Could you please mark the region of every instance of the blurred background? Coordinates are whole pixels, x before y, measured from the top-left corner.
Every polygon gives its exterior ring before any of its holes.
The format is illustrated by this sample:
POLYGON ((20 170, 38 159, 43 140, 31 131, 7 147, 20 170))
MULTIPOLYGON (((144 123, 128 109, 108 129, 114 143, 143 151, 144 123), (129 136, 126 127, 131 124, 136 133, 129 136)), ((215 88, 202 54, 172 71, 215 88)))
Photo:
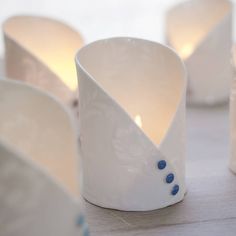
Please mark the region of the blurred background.
MULTIPOLYGON (((86 43, 102 38, 117 36, 130 36, 144 38, 160 42, 164 42, 164 18, 166 10, 170 7, 182 1, 183 0, 0 0, 1 4, 0 13, 0 25, 7 17, 17 14, 22 14, 39 15, 53 17, 64 21, 80 31, 84 38, 86 43)), ((3 57, 3 41, 1 36, 0 45, 0 57, 3 57)))

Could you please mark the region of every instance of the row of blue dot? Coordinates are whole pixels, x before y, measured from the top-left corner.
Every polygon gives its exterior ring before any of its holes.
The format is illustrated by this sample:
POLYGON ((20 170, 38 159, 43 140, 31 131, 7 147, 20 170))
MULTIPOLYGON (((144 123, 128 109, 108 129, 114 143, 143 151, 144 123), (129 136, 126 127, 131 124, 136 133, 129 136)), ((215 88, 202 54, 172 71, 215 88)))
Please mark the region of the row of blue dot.
MULTIPOLYGON (((160 160, 157 164, 158 169, 162 170, 166 168, 167 164, 165 160, 160 160)), ((165 181, 169 184, 173 182, 175 177, 173 173, 169 173, 166 177, 165 181)), ((177 185, 174 185, 171 191, 171 193, 173 196, 177 194, 179 191, 179 185, 175 184, 177 185)))

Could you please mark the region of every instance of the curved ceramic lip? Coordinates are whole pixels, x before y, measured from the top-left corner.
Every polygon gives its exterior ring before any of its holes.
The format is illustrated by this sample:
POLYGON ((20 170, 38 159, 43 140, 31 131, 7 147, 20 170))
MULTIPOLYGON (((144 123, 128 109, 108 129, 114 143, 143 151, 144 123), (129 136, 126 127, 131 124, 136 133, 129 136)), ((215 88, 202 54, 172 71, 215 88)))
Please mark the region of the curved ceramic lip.
MULTIPOLYGON (((2 27, 3 32, 9 39, 18 44, 19 44, 19 41, 15 38, 11 37, 8 33, 6 29, 7 25, 9 22, 9 21, 21 18, 29 18, 40 19, 46 21, 51 22, 62 25, 66 27, 70 28, 70 30, 76 32, 79 36, 82 44, 83 46, 84 39, 80 33, 79 31, 69 24, 63 21, 57 20, 59 19, 54 19, 46 16, 32 15, 27 14, 23 14, 21 15, 15 15, 8 18, 3 22, 2 27)), ((30 51, 24 45, 20 44, 21 49, 22 48, 31 56, 41 64, 45 66, 51 73, 57 77, 59 76, 52 70, 48 67, 48 65, 43 62, 43 60, 37 57, 30 51)))
MULTIPOLYGON (((21 18, 28 18, 40 19, 46 21, 51 22, 62 25, 69 28, 72 31, 78 33, 82 42, 84 42, 84 38, 83 37, 77 29, 68 23, 63 21, 63 20, 56 19, 41 15, 37 15, 23 14, 18 14, 20 15, 15 15, 7 18, 3 23, 2 26, 3 32, 9 36, 6 29, 7 25, 9 22, 9 21, 21 18)), ((15 40, 13 41, 17 42, 17 40, 15 40)), ((13 38, 9 37, 10 38, 12 39, 13 38)))
MULTIPOLYGON (((33 90, 36 94, 38 94, 42 96, 46 96, 51 100, 66 113, 67 113, 68 117, 73 128, 76 128, 75 121, 75 119, 71 113, 70 108, 64 105, 63 105, 59 98, 58 98, 50 93, 44 90, 30 84, 16 80, 10 79, 0 78, 0 84, 3 83, 8 84, 12 84, 17 86, 24 87, 27 89, 33 90)), ((76 136, 76 131, 75 134, 76 136)))
MULTIPOLYGON (((197 44, 193 52, 190 56, 185 59, 184 60, 184 61, 188 61, 189 59, 193 57, 193 56, 200 46, 214 30, 217 28, 221 21, 223 21, 233 10, 233 4, 231 0, 219 0, 222 2, 228 3, 230 8, 228 12, 210 29, 207 33, 197 44)), ((190 2, 193 1, 197 1, 195 0, 190 0, 192 1, 186 0, 184 0, 184 1, 172 7, 168 10, 166 15, 165 17, 167 20, 169 16, 168 15, 170 14, 178 8, 186 4, 192 3, 190 2)), ((212 1, 213 3, 213 0, 203 0, 206 1, 212 1)), ((166 32, 166 29, 165 30, 166 32)))
POLYGON ((94 77, 90 75, 90 74, 83 66, 80 62, 80 53, 85 50, 91 45, 96 44, 101 42, 105 42, 113 40, 125 40, 129 41, 133 40, 135 41, 139 41, 150 44, 155 44, 165 48, 167 50, 173 54, 180 63, 180 66, 182 66, 183 74, 183 78, 184 82, 181 96, 180 96, 178 104, 171 120, 168 128, 160 143, 161 144, 155 144, 153 140, 149 138, 145 132, 137 125, 136 125, 139 130, 144 136, 147 139, 152 143, 152 145, 158 148, 161 148, 162 144, 164 143, 169 132, 172 126, 176 116, 178 110, 184 97, 185 97, 187 84, 187 73, 185 65, 183 61, 180 57, 176 52, 175 50, 167 46, 160 43, 144 39, 137 38, 131 37, 110 37, 112 38, 102 39, 98 40, 86 45, 80 49, 77 53, 75 57, 75 61, 83 70, 86 75, 93 80, 94 83, 112 100, 114 104, 120 108, 128 117, 131 122, 133 122, 133 120, 130 116, 120 104, 102 87, 94 77))
MULTIPOLYGON (((13 145, 11 145, 7 142, 2 140, 2 138, 0 138, 0 147, 2 143, 3 145, 1 146, 6 146, 11 153, 16 153, 19 157, 26 161, 25 162, 25 163, 29 163, 30 166, 48 177, 50 181, 55 183, 62 191, 76 202, 78 201, 78 199, 70 193, 64 185, 55 177, 50 174, 51 173, 41 166, 35 163, 31 158, 27 158, 27 155, 23 154, 20 150, 16 149, 13 145)), ((46 96, 51 100, 67 114, 68 118, 70 121, 72 127, 73 127, 75 137, 76 139, 78 135, 75 131, 76 129, 75 120, 70 111, 69 108, 62 104, 59 100, 59 99, 46 92, 45 91, 33 86, 20 81, 12 80, 0 79, 0 84, 4 83, 12 85, 17 86, 31 90, 32 90, 37 94, 41 96, 46 96)), ((78 154, 78 149, 77 152, 78 154)))

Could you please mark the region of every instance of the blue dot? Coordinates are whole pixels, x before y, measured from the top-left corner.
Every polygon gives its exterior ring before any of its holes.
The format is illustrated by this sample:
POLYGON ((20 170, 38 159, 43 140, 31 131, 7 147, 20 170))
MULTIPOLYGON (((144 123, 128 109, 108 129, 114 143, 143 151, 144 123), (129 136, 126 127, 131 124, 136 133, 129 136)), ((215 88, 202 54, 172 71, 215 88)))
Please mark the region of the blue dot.
POLYGON ((172 195, 176 195, 179 191, 179 185, 174 185, 171 192, 172 195))
POLYGON ((173 182, 174 178, 174 174, 172 173, 171 173, 167 175, 166 178, 166 183, 168 183, 168 184, 173 182))
POLYGON ((161 170, 164 169, 166 166, 167 165, 165 160, 160 160, 162 161, 159 161, 157 165, 159 167, 157 168, 161 170))
POLYGON ((84 216, 83 215, 79 215, 77 219, 76 223, 78 226, 82 226, 84 224, 85 220, 84 216))
POLYGON ((83 232, 83 236, 89 236, 90 235, 88 227, 86 227, 83 232))

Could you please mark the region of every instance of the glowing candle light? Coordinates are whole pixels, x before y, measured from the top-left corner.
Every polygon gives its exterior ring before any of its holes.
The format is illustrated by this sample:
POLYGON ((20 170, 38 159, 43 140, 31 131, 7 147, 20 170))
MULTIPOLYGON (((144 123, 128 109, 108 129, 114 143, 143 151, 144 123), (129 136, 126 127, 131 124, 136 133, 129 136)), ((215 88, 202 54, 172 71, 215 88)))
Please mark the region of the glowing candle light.
POLYGON ((188 73, 189 80, 188 87, 188 102, 194 104, 207 104, 211 105, 228 101, 232 75, 232 71, 230 66, 230 62, 232 43, 232 22, 233 16, 232 9, 233 9, 231 1, 227 0, 193 0, 189 1, 185 1, 175 6, 168 11, 166 15, 166 35, 167 43, 176 50, 185 63, 188 73))
POLYGON ((193 52, 194 50, 194 46, 191 44, 189 43, 185 45, 181 48, 179 53, 182 58, 185 59, 189 57, 193 52))
POLYGON ((6 74, 8 78, 21 80, 46 90, 58 97, 67 104, 69 103, 73 103, 77 89, 77 84, 76 71, 74 63, 74 57, 77 50, 83 45, 83 41, 79 33, 75 30, 62 22, 56 20, 43 17, 31 16, 15 16, 6 20, 3 26, 5 44, 6 74))
POLYGON ((136 115, 135 118, 135 122, 141 129, 142 127, 142 119, 140 115, 136 115))

